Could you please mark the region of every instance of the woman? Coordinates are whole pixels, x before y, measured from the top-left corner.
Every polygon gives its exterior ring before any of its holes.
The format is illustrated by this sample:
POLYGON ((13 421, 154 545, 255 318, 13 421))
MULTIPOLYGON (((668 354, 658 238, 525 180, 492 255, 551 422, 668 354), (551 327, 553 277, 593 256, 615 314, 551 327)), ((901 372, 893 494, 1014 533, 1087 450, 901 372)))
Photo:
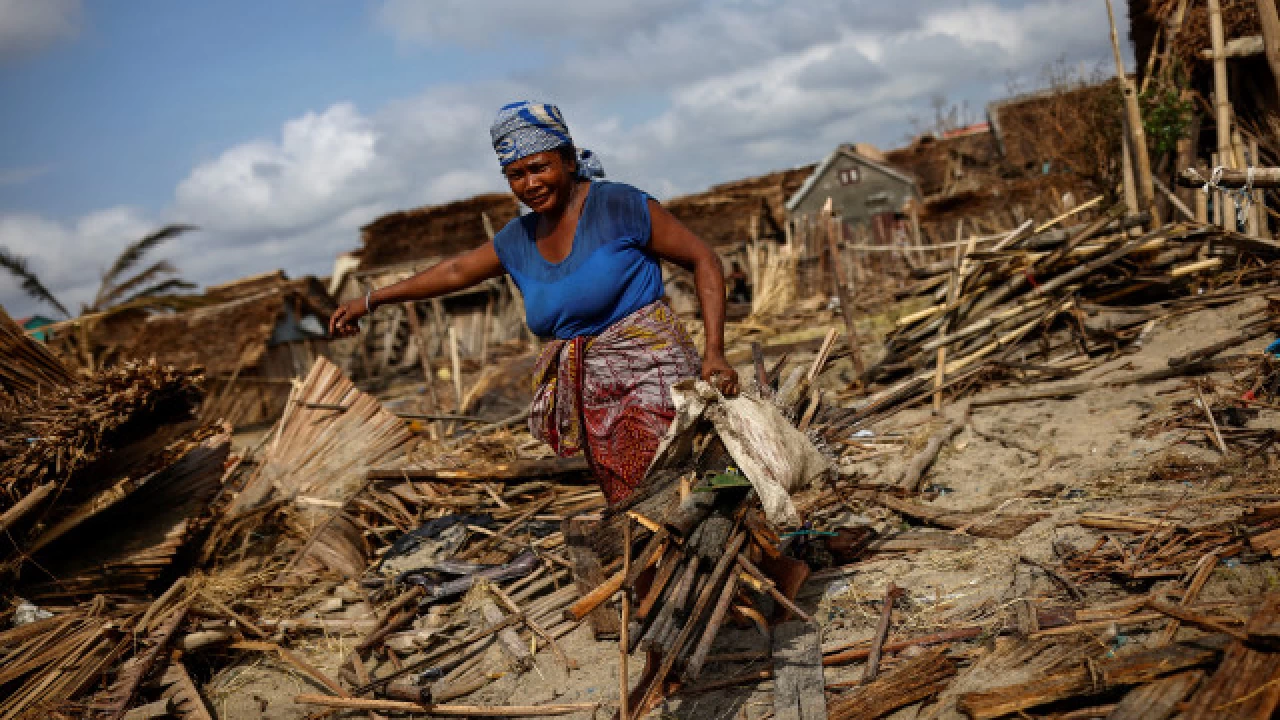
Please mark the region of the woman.
POLYGON ((359 318, 384 304, 422 300, 444 295, 509 272, 523 294, 530 330, 548 340, 535 366, 535 394, 529 420, 531 431, 563 457, 585 450, 592 469, 611 505, 627 499, 641 481, 675 413, 669 390, 679 380, 700 375, 729 396, 738 393, 738 376, 723 354, 725 283, 721 263, 713 251, 649 196, 627 185, 605 181, 598 160, 588 151, 576 149, 560 111, 552 105, 523 102, 502 107, 491 129, 491 139, 511 191, 531 212, 510 222, 493 240, 407 279, 344 304, 333 315, 329 329, 339 337, 356 333, 359 318), (693 271, 705 326, 706 348, 701 360, 677 317, 664 302, 660 260, 670 261, 693 271))

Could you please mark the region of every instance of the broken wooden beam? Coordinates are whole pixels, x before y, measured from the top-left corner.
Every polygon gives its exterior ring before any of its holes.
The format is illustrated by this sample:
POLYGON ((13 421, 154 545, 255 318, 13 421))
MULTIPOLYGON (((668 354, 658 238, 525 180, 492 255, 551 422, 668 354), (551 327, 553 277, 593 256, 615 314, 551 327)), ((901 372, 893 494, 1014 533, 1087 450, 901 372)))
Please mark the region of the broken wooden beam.
POLYGON ((1100 694, 1125 687, 1143 684, 1167 675, 1214 664, 1222 654, 1222 647, 1229 638, 1219 635, 1130 654, 1091 664, 1085 664, 1026 682, 995 689, 961 694, 957 699, 956 708, 974 720, 989 720, 1061 700, 1100 694))
POLYGON ((957 672, 954 663, 948 658, 944 649, 939 648, 928 651, 898 666, 870 683, 832 698, 827 707, 828 717, 832 720, 873 720, 884 717, 897 710, 936 694, 945 688, 949 680, 957 672))
POLYGON ((875 680, 879 670, 879 665, 884 644, 889 632, 894 606, 897 600, 906 592, 891 582, 884 595, 882 612, 870 649, 866 666, 861 682, 867 684, 875 680))
POLYGON ((777 625, 773 631, 772 654, 775 685, 774 694, 774 717, 778 720, 828 720, 827 706, 824 696, 824 678, 818 626, 810 623, 793 621, 777 625))

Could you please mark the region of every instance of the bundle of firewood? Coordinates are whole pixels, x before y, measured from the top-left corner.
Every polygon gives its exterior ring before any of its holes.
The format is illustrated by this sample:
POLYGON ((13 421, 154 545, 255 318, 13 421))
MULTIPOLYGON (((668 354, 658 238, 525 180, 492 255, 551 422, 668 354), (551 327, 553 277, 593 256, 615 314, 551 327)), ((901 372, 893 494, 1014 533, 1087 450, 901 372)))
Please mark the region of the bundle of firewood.
MULTIPOLYGON (((639 717, 676 689, 700 679, 719 633, 730 619, 768 633, 773 625, 789 618, 813 621, 793 600, 810 573, 806 563, 787 556, 775 528, 771 526, 750 483, 738 471, 723 441, 709 427, 697 427, 691 447, 700 448, 679 465, 655 470, 632 499, 607 513, 590 535, 592 546, 605 566, 620 569, 565 610, 566 619, 581 620, 599 611, 603 604, 621 591, 623 602, 620 654, 624 657, 640 649, 648 653, 649 662, 642 682, 628 693, 627 717, 639 717)), ((832 330, 810 369, 795 368, 784 381, 785 357, 771 370, 765 368, 759 353, 756 358, 756 385, 797 428, 823 432, 827 421, 838 416, 834 408, 825 408, 815 383, 833 350, 837 334, 832 330)))

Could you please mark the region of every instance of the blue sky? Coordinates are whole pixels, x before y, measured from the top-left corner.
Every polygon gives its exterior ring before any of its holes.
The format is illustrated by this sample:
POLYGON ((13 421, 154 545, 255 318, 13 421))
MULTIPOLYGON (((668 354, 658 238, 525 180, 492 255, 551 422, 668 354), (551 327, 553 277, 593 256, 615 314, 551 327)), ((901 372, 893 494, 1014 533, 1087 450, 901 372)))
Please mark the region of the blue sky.
MULTIPOLYGON (((91 296, 101 270, 125 244, 166 221, 193 222, 202 229, 167 248, 165 254, 191 278, 210 283, 281 267, 291 274, 327 273, 337 252, 358 246, 358 226, 388 211, 503 189, 486 137, 493 109, 513 98, 547 99, 560 103, 580 144, 597 149, 610 175, 664 197, 742 176, 815 161, 843 140, 897 146, 939 93, 974 109, 1006 93, 1011 80, 1034 87, 1047 64, 1060 61, 1092 70, 1109 59, 1103 0, 814 0, 800 4, 783 0, 650 0, 645 3, 565 0, 552 6, 509 0, 299 0, 192 2, 157 0, 0 0, 0 210, 0 245, 24 256, 68 306, 91 296)), ((17 316, 39 310, 8 277, 0 276, 0 303, 17 316)))

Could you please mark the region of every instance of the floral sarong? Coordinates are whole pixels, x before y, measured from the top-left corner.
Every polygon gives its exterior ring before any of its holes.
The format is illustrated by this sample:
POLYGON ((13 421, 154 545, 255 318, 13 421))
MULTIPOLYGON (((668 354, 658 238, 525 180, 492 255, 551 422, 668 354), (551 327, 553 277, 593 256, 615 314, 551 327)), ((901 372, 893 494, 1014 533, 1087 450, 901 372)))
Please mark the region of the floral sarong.
POLYGON ((545 346, 534 368, 534 396, 529 423, 533 436, 549 444, 562 458, 585 450, 590 465, 610 505, 626 500, 641 482, 675 414, 670 389, 676 382, 700 374, 700 357, 676 314, 662 301, 652 303, 617 322, 598 336, 553 341, 545 346))

